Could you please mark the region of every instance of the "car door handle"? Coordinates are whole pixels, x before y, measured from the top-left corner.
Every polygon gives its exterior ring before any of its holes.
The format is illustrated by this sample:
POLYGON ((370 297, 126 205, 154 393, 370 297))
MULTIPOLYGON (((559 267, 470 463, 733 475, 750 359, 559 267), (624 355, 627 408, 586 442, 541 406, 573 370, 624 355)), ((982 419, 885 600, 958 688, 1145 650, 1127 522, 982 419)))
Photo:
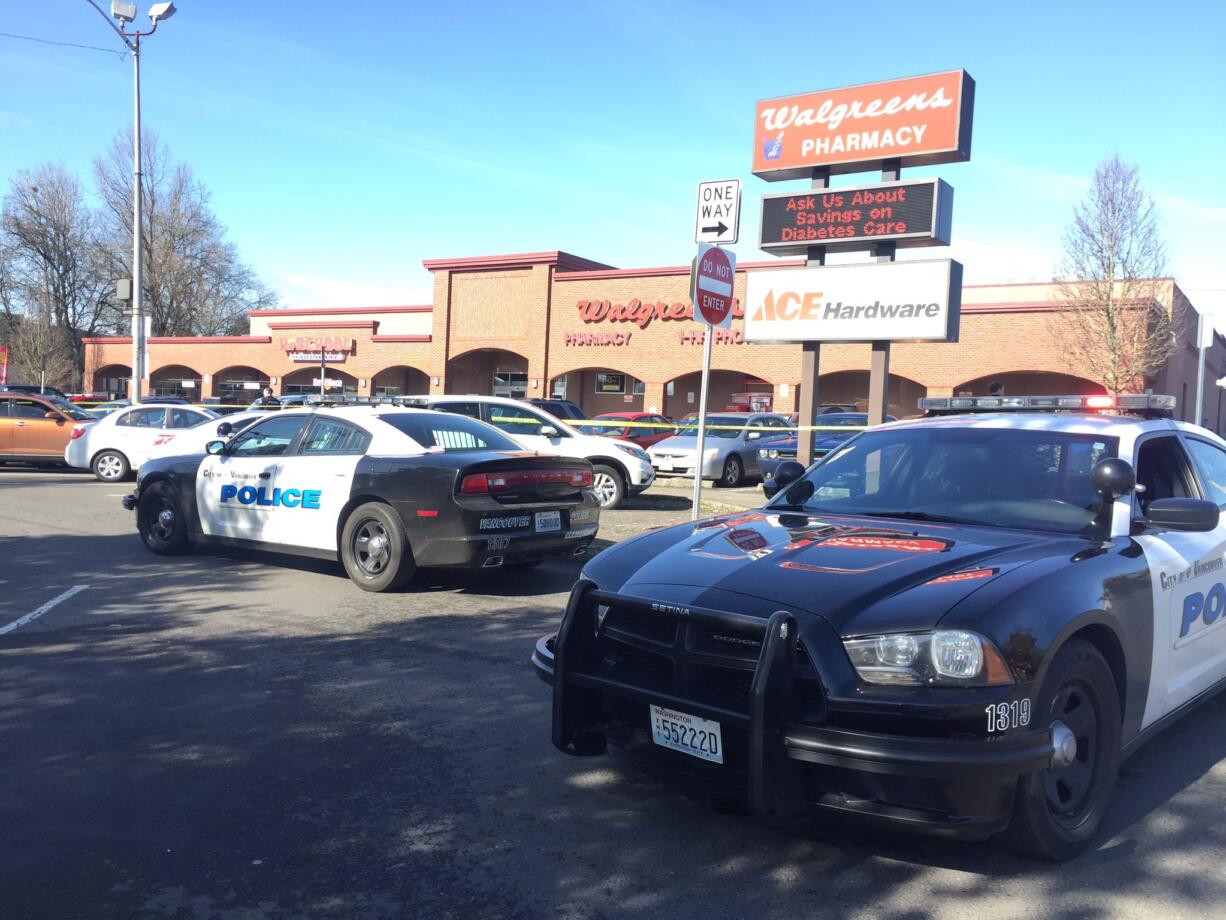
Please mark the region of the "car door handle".
POLYGON ((258 477, 261 479, 266 480, 271 478, 271 472, 266 471, 258 473, 258 477))
POLYGON ((19 421, 15 423, 15 427, 27 427, 28 423, 24 421, 19 421))

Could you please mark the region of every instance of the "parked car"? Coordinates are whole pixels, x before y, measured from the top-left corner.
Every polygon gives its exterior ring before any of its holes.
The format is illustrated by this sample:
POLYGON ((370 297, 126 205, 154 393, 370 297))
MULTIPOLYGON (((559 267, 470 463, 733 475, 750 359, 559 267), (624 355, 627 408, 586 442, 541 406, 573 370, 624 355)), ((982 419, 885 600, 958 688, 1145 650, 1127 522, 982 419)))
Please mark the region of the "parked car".
POLYGON ((71 438, 63 450, 62 459, 71 467, 92 470, 99 481, 112 482, 123 480, 149 457, 157 442, 169 429, 186 429, 209 419, 218 419, 217 414, 206 409, 179 405, 143 404, 116 410, 90 425, 79 425, 72 430, 71 438))
POLYGON ((585 434, 618 438, 629 441, 645 449, 676 434, 676 428, 666 417, 655 413, 635 412, 603 413, 584 423, 575 424, 575 428, 585 434))
MULTIPOLYGON (((787 419, 782 415, 761 413, 718 413, 708 414, 700 476, 728 487, 740 485, 747 477, 758 476, 758 450, 764 445, 789 435, 787 419)), ((653 445, 648 453, 658 476, 680 476, 691 477, 695 476, 698 426, 696 419, 681 423, 676 435, 653 445)))
POLYGON ((98 421, 97 417, 65 400, 54 397, 26 393, 22 391, 2 391, 0 395, 0 462, 15 462, 63 465, 65 450, 78 427, 83 430, 98 421))
POLYGON ((404 404, 458 413, 486 421, 510 435, 526 449, 552 455, 587 459, 593 466, 593 490, 605 510, 616 508, 627 494, 637 494, 650 486, 656 475, 646 452, 636 444, 625 440, 588 435, 538 408, 523 401, 500 397, 468 395, 429 395, 403 398, 404 404))
POLYGON ((0 392, 26 393, 47 396, 52 396, 58 399, 66 402, 70 401, 68 396, 57 388, 49 386, 30 385, 20 384, 2 384, 0 387, 0 392))
POLYGON ((511 437, 478 420, 451 413, 368 405, 261 414, 256 424, 226 441, 212 440, 203 452, 150 460, 124 507, 136 511, 136 526, 148 550, 159 555, 181 555, 195 542, 254 547, 340 561, 355 584, 366 591, 394 591, 426 566, 474 570, 531 568, 549 557, 584 556, 598 531, 600 510, 591 489, 592 465, 582 459, 527 453, 511 437))
POLYGON ((549 399, 535 398, 526 401, 530 404, 544 410, 559 419, 572 420, 582 420, 587 418, 586 413, 576 404, 569 400, 554 398, 549 399))
MULTIPOLYGON (((867 413, 829 413, 820 415, 815 421, 818 427, 836 426, 847 427, 847 431, 814 431, 813 459, 818 460, 869 425, 867 413)), ((758 449, 759 470, 763 480, 771 479, 780 463, 797 459, 798 437, 794 434, 788 438, 758 449)), ((897 421, 894 416, 886 416, 886 422, 897 421)))

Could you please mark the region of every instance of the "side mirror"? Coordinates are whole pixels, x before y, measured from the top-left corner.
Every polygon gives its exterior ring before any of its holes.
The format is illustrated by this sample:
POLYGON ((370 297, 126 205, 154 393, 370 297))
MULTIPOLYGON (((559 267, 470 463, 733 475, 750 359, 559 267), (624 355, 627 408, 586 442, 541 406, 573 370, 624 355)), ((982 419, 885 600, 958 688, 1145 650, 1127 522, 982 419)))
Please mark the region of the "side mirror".
POLYGON ((1220 512, 1217 505, 1207 500, 1187 498, 1166 498, 1153 500, 1147 507, 1144 522, 1146 526, 1155 529, 1188 532, 1208 532, 1217 528, 1220 520, 1220 512))
POLYGON ((542 425, 539 431, 539 436, 550 439, 560 437, 561 435, 560 431, 554 426, 546 424, 547 425, 542 425))
POLYGON ((212 455, 218 455, 223 454, 225 450, 226 442, 221 440, 214 440, 207 443, 205 449, 207 454, 212 455))
POLYGON ((218 425, 217 432, 219 436, 224 438, 230 436, 234 428, 230 422, 223 422, 218 425))
POLYGON ((747 435, 747 440, 759 440, 762 436, 762 430, 751 430, 747 435))
POLYGON ((1119 458, 1108 458, 1097 463, 1091 472, 1091 484, 1097 494, 1107 501, 1112 501, 1133 491, 1136 486, 1136 478, 1134 470, 1128 462, 1119 458))
POLYGON ((43 415, 44 419, 51 420, 62 420, 61 416, 57 412, 53 411, 48 411, 43 415))
POLYGON ((777 467, 773 478, 765 481, 763 485, 764 494, 768 499, 774 497, 778 492, 800 479, 805 474, 805 467, 797 461, 785 461, 777 467))

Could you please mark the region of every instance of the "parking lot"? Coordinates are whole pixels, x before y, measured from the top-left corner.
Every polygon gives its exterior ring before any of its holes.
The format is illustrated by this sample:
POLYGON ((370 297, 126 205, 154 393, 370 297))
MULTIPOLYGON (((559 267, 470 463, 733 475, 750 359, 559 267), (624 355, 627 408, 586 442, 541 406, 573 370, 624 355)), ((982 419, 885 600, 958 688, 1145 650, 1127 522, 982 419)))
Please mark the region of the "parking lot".
MULTIPOLYGON (((1023 861, 992 845, 952 843, 823 822, 783 828, 757 824, 730 802, 707 802, 664 784, 619 755, 589 760, 566 758, 549 745, 549 692, 527 665, 533 642, 556 624, 580 562, 551 562, 532 572, 440 576, 425 572, 404 592, 377 596, 357 590, 338 565, 277 556, 210 551, 172 560, 143 549, 119 497, 128 489, 75 473, 0 468, 0 631, 77 588, 46 611, 0 636, 0 918, 59 918, 728 917, 982 918, 1207 917, 1226 910, 1220 854, 1226 783, 1226 700, 1213 700, 1127 761, 1100 846, 1069 865, 1023 861)), ((689 516, 685 490, 652 489, 602 518, 598 547, 689 516)), ((728 506, 752 504, 755 489, 710 494, 728 506)))

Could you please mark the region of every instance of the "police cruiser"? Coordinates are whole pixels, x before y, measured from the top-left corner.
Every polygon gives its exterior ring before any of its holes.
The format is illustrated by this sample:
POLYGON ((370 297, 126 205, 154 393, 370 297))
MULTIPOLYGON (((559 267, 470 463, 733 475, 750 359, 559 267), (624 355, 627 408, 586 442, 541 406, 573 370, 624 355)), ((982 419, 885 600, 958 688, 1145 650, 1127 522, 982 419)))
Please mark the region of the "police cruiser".
POLYGON ((538 674, 553 686, 552 741, 569 755, 600 755, 609 743, 635 749, 693 777, 696 788, 744 794, 755 814, 779 822, 829 810, 974 839, 1005 831, 1015 848, 1041 858, 1066 859, 1090 845, 1107 807, 1121 759, 1226 681, 1226 441, 1203 428, 1170 420, 1171 396, 926 398, 926 418, 890 424, 856 435, 806 471, 796 462, 780 465, 762 509, 652 531, 613 547, 586 565, 556 634, 539 640, 532 659, 538 674))
POLYGON ((529 567, 554 554, 582 555, 597 534, 600 506, 591 491, 592 471, 588 461, 529 453, 494 427, 464 416, 392 406, 351 407, 280 411, 227 439, 208 442, 205 453, 155 458, 142 465, 135 492, 123 499, 124 508, 135 509, 138 532, 148 549, 160 555, 180 554, 197 542, 260 548, 341 561, 355 584, 368 591, 389 591, 410 581, 417 567, 529 567))

